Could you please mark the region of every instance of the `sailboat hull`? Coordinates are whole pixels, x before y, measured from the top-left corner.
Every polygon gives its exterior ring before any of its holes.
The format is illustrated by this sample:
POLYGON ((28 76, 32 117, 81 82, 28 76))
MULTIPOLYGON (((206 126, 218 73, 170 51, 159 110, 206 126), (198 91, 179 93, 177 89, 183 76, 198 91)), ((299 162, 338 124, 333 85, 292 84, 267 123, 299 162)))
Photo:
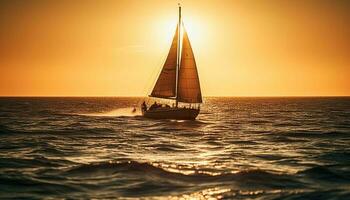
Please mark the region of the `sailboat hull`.
POLYGON ((198 115, 200 110, 199 109, 185 108, 177 108, 173 107, 175 108, 158 108, 153 110, 149 110, 143 111, 143 116, 147 118, 158 119, 167 119, 186 120, 195 120, 198 115))

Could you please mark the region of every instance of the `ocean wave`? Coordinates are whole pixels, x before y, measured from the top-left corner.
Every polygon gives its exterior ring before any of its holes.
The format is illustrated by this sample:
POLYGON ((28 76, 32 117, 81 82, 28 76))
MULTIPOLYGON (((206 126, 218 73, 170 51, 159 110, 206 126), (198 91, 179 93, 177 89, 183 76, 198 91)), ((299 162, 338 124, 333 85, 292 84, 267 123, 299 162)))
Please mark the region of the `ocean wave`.
POLYGON ((206 172, 195 168, 192 173, 188 173, 188 171, 181 171, 181 169, 177 169, 165 167, 161 164, 144 162, 130 161, 110 161, 108 162, 103 162, 87 164, 83 164, 66 170, 64 174, 68 176, 79 177, 88 177, 93 178, 97 176, 100 177, 111 177, 119 175, 126 177, 134 177, 143 180, 151 179, 154 180, 160 180, 164 183, 172 183, 174 182, 193 185, 200 184, 213 184, 228 185, 233 184, 238 185, 243 188, 264 188, 277 189, 290 188, 288 189, 304 188, 310 179, 314 180, 315 179, 325 182, 350 182, 350 175, 348 171, 348 168, 344 169, 344 166, 317 166, 300 171, 295 174, 289 174, 266 171, 259 169, 244 170, 237 172, 226 172, 218 173, 206 172))
POLYGON ((340 150, 336 151, 333 151, 325 153, 322 154, 317 156, 318 158, 319 159, 330 162, 334 163, 338 163, 347 164, 349 167, 350 165, 350 152, 345 150, 340 151, 340 150))
POLYGON ((4 125, 1 125, 0 123, 0 134, 11 134, 16 132, 8 128, 4 125))
POLYGON ((294 137, 307 138, 333 138, 344 137, 344 136, 348 137, 349 135, 349 133, 348 132, 336 131, 322 131, 304 130, 294 130, 286 132, 282 133, 279 134, 282 134, 284 136, 294 137))
POLYGON ((349 191, 345 189, 333 189, 325 190, 327 189, 323 190, 315 190, 309 191, 311 190, 301 191, 297 191, 283 192, 280 194, 274 196, 270 199, 278 199, 297 200, 302 200, 309 199, 324 200, 329 199, 344 200, 348 200, 350 195, 349 191))
POLYGON ((77 126, 65 126, 57 127, 51 127, 53 128, 48 127, 35 129, 26 129, 26 130, 22 128, 13 129, 2 127, 0 127, 0 134, 5 135, 14 134, 19 135, 24 134, 24 135, 28 134, 33 135, 40 135, 42 134, 48 136, 50 135, 54 137, 58 137, 61 135, 71 135, 69 136, 76 135, 82 135, 93 134, 100 133, 98 134, 105 133, 111 133, 115 132, 115 129, 111 128, 99 127, 77 126))
POLYGON ((160 144, 155 144, 147 145, 147 147, 150 147, 155 149, 159 151, 172 152, 178 151, 182 151, 186 150, 186 147, 181 145, 168 143, 169 144, 162 143, 160 144))
POLYGON ((67 163, 63 162, 64 160, 59 159, 59 160, 48 159, 48 158, 41 156, 36 156, 32 158, 16 158, 6 157, 0 158, 0 169, 10 169, 23 168, 27 168, 46 167, 58 167, 62 165, 67 163))
POLYGON ((273 173, 257 169, 253 170, 246 170, 234 173, 222 173, 214 174, 199 170, 194 170, 193 173, 186 173, 179 170, 165 167, 163 168, 161 164, 144 162, 130 161, 118 162, 111 161, 109 162, 103 162, 87 164, 83 164, 69 169, 64 172, 65 175, 72 176, 84 177, 88 176, 93 177, 97 175, 109 176, 115 174, 120 173, 125 176, 129 175, 138 177, 143 176, 171 181, 180 181, 190 183, 201 183, 216 182, 220 183, 225 182, 240 181, 244 180, 245 182, 250 181, 255 181, 258 183, 265 181, 272 181, 274 180, 281 185, 289 184, 294 182, 289 175, 283 174, 273 173))
POLYGON ((318 181, 328 182, 335 183, 346 182, 350 183, 350 173, 349 171, 350 169, 348 165, 327 165, 323 166, 317 166, 298 172, 299 175, 307 177, 309 179, 315 179, 318 181))
POLYGON ((41 199, 48 196, 48 195, 53 196, 61 196, 67 193, 72 193, 80 191, 77 186, 72 186, 63 182, 62 183, 62 179, 57 181, 53 180, 45 180, 33 177, 26 176, 22 174, 8 174, 6 175, 0 174, 0 182, 1 191, 0 198, 3 199, 41 199), (7 187, 1 187, 3 185, 7 187))

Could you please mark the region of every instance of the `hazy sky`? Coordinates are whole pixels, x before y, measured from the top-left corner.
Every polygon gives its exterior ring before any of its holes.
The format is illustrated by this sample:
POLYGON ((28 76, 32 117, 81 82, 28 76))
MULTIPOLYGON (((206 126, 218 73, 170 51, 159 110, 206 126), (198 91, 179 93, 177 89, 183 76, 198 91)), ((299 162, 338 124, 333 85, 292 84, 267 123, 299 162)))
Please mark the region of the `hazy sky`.
POLYGON ((177 20, 177 2, 181 2, 183 9, 183 19, 189 35, 196 58, 203 96, 241 96, 350 95, 350 1, 321 0, 307 1, 268 1, 200 0, 196 1, 134 0, 119 1, 113 0, 56 1, 4 0, 0 2, 0 95, 5 96, 142 96, 151 90, 169 49, 177 20))

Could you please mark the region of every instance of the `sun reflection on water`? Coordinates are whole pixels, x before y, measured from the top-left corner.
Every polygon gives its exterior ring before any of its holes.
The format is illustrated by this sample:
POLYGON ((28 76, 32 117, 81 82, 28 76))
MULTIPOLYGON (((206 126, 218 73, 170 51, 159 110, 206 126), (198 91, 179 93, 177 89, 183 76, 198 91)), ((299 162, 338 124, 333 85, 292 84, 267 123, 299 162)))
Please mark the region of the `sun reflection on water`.
POLYGON ((185 194, 181 196, 174 197, 170 197, 170 199, 177 200, 183 200, 202 199, 214 200, 223 198, 223 194, 231 191, 232 190, 227 188, 213 187, 215 188, 210 188, 202 190, 203 191, 196 192, 189 194, 185 194))

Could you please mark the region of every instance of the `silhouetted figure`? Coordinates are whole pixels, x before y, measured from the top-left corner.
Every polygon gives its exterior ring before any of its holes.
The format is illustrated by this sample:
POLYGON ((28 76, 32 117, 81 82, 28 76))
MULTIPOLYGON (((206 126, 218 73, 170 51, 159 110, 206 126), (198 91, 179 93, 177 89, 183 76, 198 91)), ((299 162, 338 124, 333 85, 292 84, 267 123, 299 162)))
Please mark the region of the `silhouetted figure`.
POLYGON ((146 111, 147 110, 147 106, 145 102, 146 101, 143 101, 142 106, 142 110, 146 111))
POLYGON ((156 103, 158 102, 154 102, 150 107, 150 111, 151 110, 158 108, 160 106, 156 103))

